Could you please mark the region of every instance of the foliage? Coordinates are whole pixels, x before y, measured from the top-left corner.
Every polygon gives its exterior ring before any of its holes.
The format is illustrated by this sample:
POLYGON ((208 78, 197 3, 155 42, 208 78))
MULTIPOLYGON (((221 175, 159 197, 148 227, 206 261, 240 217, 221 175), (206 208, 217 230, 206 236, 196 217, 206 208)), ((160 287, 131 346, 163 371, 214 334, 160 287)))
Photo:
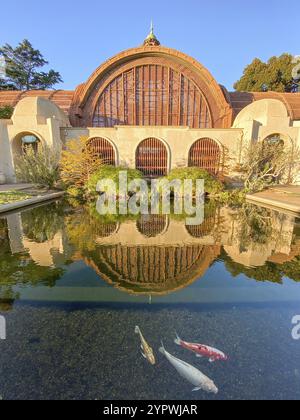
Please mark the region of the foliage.
POLYGON ((81 188, 79 188, 71 186, 67 188, 67 194, 69 199, 71 198, 79 200, 83 200, 84 198, 84 190, 81 188))
POLYGON ((240 252, 243 252, 248 249, 250 245, 255 244, 260 245, 264 245, 268 243, 272 240, 274 232, 272 221, 272 211, 252 204, 245 203, 239 210, 239 224, 241 228, 239 234, 240 252))
POLYGON ((12 117, 14 109, 12 106, 2 106, 4 107, 0 107, 0 119, 10 119, 12 117))
POLYGON ((48 64, 39 50, 34 49, 31 43, 25 39, 15 48, 8 44, 7 44, 0 48, 0 54, 4 57, 6 64, 6 78, 0 78, 0 90, 43 90, 52 88, 53 86, 62 81, 60 74, 52 69, 47 72, 37 70, 48 64))
POLYGON ((34 208, 32 210, 28 211, 22 213, 22 220, 23 230, 26 237, 36 243, 43 243, 54 239, 55 236, 58 232, 63 230, 64 224, 64 215, 63 206, 61 202, 53 202, 47 205, 47 213, 43 206, 34 208))
MULTIPOLYGON (((237 91, 248 92, 273 91, 280 92, 290 92, 294 91, 296 81, 293 77, 293 70, 296 66, 293 55, 288 54, 283 54, 278 57, 271 57, 266 63, 257 58, 254 59, 252 63, 245 68, 243 75, 240 80, 235 83, 234 87, 237 91)), ((300 73, 299 74, 298 83, 300 79, 300 73)))
POLYGON ((173 169, 170 173, 166 178, 169 181, 178 180, 183 181, 187 179, 192 180, 195 185, 196 180, 204 180, 204 184, 205 192, 212 195, 219 193, 224 189, 223 184, 207 171, 196 167, 190 167, 188 168, 179 168, 173 169))
POLYGON ((16 166, 16 174, 19 181, 32 183, 37 185, 46 187, 50 189, 56 186, 59 179, 59 162, 58 153, 49 148, 45 145, 40 144, 37 151, 34 151, 33 148, 28 148, 25 153, 17 159, 16 166))
POLYGON ((244 189, 234 189, 232 190, 226 190, 214 195, 213 200, 217 201, 218 204, 222 204, 227 205, 234 207, 239 206, 245 203, 247 191, 244 189))
POLYGON ((245 187, 248 191, 253 192, 262 190, 268 186, 283 183, 289 183, 293 182, 299 171, 300 163, 300 152, 298 148, 286 145, 282 142, 272 143, 259 141, 251 144, 245 148, 243 162, 241 168, 242 177, 245 183, 245 187))
MULTIPOLYGON (((62 153, 60 163, 60 172, 61 178, 66 187, 66 188, 71 187, 77 189, 78 193, 83 193, 83 188, 87 183, 91 175, 97 171, 103 164, 103 163, 100 157, 94 155, 93 151, 88 146, 88 137, 81 137, 78 139, 72 139, 67 142, 65 150, 62 153)), ((74 189, 69 192, 74 193, 74 189)))
MULTIPOLYGON (((98 169, 90 178, 87 183, 87 189, 89 197, 93 198, 98 196, 100 194, 96 191, 96 187, 99 180, 106 179, 114 181, 117 187, 117 195, 119 192, 119 173, 124 170, 127 174, 128 185, 136 179, 142 179, 143 177, 142 173, 135 169, 130 169, 126 167, 115 167, 107 165, 104 165, 98 169)), ((110 191, 105 191, 108 193, 110 191)))

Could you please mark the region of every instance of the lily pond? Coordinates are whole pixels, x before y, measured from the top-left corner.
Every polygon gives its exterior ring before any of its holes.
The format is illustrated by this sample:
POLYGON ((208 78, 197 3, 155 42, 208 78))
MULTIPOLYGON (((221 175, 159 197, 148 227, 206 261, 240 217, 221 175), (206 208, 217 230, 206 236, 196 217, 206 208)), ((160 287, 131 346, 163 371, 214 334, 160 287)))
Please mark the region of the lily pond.
POLYGON ((206 207, 204 224, 189 227, 177 216, 146 216, 117 219, 101 216, 90 206, 80 206, 59 201, 0 217, 0 314, 6 325, 6 339, 0 339, 0 399, 176 400, 235 399, 300 399, 300 342, 293 337, 293 318, 300 313, 300 221, 293 216, 249 205, 238 208, 219 207, 209 202, 206 207), (182 377, 174 367, 174 361, 159 351, 162 340, 167 352, 199 370, 216 385, 212 392, 204 388, 194 391, 195 384, 182 377), (205 347, 198 346, 196 352, 189 348, 191 342, 219 349, 225 357, 206 357, 205 347), (188 344, 180 345, 175 344, 176 334, 188 344))

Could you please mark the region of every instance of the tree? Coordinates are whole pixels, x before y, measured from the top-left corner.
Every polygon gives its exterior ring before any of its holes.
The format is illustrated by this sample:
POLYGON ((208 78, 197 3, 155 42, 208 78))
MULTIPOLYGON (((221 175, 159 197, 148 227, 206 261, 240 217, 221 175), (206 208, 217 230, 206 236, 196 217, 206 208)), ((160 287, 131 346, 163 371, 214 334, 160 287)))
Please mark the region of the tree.
POLYGON ((251 192, 259 191, 269 186, 284 183, 290 183, 294 182, 298 175, 300 166, 300 150, 292 144, 288 145, 278 136, 270 136, 268 139, 251 144, 245 148, 241 170, 243 179, 245 183, 245 187, 251 192))
MULTIPOLYGON (((267 63, 265 63, 256 57, 252 63, 245 68, 243 75, 240 80, 235 83, 234 87, 237 91, 252 92, 270 91, 283 92, 295 92, 295 85, 298 85, 300 80, 300 73, 299 68, 296 72, 296 79, 295 76, 295 69, 297 64, 297 59, 295 63, 295 57, 287 53, 277 57, 275 56, 270 58, 267 63)), ((300 61, 299 56, 298 61, 300 61)))
POLYGON ((5 77, 0 77, 0 90, 43 90, 51 88, 56 84, 62 81, 60 74, 52 69, 47 72, 37 70, 48 64, 39 50, 34 49, 32 45, 28 40, 24 40, 15 48, 8 44, 7 44, 0 48, 0 56, 4 57, 5 63, 5 77))
POLYGON ((12 117, 14 109, 12 106, 7 105, 7 106, 0 107, 0 119, 10 119, 12 117))

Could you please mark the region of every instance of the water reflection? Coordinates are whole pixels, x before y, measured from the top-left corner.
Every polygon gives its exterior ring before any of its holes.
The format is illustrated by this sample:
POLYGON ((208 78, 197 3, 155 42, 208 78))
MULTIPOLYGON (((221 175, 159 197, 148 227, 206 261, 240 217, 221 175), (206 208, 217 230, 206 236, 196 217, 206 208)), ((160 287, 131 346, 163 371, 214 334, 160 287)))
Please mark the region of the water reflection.
POLYGON ((74 207, 64 203, 52 203, 52 204, 0 218, 0 265, 1 269, 0 294, 3 309, 9 309, 20 293, 13 287, 22 285, 54 287, 71 265, 80 262, 93 269, 101 279, 126 293, 134 295, 166 295, 185 288, 203 276, 215 261, 221 261, 226 271, 234 277, 243 274, 254 280, 280 283, 287 277, 295 281, 300 281, 300 244, 299 225, 294 217, 251 205, 246 205, 237 209, 226 207, 221 208, 211 203, 206 206, 204 223, 198 226, 185 226, 184 220, 177 216, 149 216, 125 218, 99 216, 93 206, 74 207))

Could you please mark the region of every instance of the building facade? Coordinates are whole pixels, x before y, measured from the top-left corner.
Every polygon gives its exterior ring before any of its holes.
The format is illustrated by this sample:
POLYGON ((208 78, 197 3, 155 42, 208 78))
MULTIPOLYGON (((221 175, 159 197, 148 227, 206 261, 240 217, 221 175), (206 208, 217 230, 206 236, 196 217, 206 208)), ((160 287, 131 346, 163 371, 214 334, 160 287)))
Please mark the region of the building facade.
POLYGON ((243 158, 243 150, 250 141, 261 141, 270 136, 279 136, 286 142, 300 146, 300 94, 282 94, 273 92, 251 93, 229 92, 214 79, 210 72, 194 59, 178 51, 161 46, 152 30, 143 45, 120 53, 104 63, 82 84, 73 91, 31 91, 27 92, 7 91, 0 92, 0 106, 11 105, 15 108, 11 120, 0 120, 0 170, 9 182, 15 182, 15 160, 22 152, 26 144, 38 141, 60 151, 68 140, 84 136, 89 138, 95 149, 107 163, 140 169, 147 177, 165 176, 174 167, 198 166, 222 177, 238 179, 237 169, 243 158))

